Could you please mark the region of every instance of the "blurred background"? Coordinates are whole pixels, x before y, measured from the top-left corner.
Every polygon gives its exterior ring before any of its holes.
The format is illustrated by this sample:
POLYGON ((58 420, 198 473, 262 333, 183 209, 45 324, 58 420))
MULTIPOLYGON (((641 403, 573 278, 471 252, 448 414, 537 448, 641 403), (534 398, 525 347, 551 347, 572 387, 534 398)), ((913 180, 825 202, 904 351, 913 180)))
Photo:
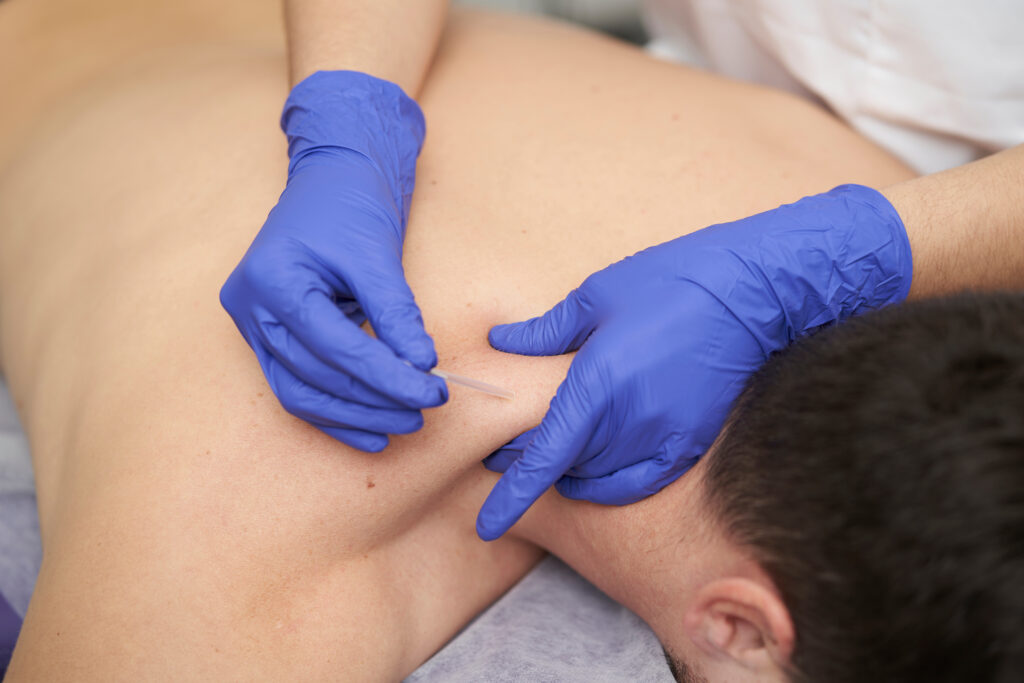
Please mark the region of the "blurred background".
POLYGON ((646 36, 639 17, 638 0, 455 0, 455 4, 484 7, 508 11, 539 13, 559 17, 583 24, 638 44, 646 43, 646 36))

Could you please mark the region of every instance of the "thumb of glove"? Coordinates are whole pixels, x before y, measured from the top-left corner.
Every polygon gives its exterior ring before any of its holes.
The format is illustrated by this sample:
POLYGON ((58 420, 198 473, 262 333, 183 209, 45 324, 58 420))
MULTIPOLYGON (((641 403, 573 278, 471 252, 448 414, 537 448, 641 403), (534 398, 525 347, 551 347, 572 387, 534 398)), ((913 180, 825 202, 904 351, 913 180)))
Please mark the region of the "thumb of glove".
POLYGON ((557 355, 576 350, 586 339, 594 329, 590 307, 585 302, 577 290, 573 290, 568 296, 543 315, 522 322, 498 325, 491 328, 488 338, 492 347, 503 352, 534 356, 557 355))
POLYGON ((492 472, 503 473, 521 456, 527 446, 534 437, 538 428, 534 427, 521 434, 484 458, 483 463, 486 468, 492 472))

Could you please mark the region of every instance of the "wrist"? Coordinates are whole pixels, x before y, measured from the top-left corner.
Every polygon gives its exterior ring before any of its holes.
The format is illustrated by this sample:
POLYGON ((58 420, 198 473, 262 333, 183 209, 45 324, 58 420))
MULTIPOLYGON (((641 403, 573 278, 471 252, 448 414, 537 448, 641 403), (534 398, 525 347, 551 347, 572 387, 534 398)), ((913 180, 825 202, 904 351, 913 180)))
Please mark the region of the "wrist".
POLYGON ((395 84, 356 71, 319 71, 304 79, 293 88, 282 111, 281 126, 289 141, 289 177, 306 164, 336 156, 344 157, 353 152, 366 157, 380 172, 391 188, 395 200, 406 216, 414 185, 416 161, 425 136, 425 121, 420 107, 395 84))
POLYGON ((790 229, 796 246, 789 261, 799 264, 805 269, 787 273, 793 284, 794 296, 788 297, 794 336, 799 336, 820 326, 905 300, 911 287, 913 264, 909 240, 900 215, 890 201, 877 190, 863 185, 847 184, 780 208, 791 211, 794 227, 790 229))

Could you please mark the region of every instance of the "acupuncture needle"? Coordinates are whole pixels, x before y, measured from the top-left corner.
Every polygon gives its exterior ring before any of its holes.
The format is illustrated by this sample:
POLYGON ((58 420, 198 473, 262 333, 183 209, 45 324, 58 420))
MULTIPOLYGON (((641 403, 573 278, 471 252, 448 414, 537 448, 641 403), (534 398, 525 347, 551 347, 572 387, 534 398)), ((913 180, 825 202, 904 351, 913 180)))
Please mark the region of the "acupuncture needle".
POLYGON ((513 400, 516 395, 512 392, 497 386, 435 367, 429 372, 440 377, 447 381, 467 387, 495 396, 509 400, 513 400))

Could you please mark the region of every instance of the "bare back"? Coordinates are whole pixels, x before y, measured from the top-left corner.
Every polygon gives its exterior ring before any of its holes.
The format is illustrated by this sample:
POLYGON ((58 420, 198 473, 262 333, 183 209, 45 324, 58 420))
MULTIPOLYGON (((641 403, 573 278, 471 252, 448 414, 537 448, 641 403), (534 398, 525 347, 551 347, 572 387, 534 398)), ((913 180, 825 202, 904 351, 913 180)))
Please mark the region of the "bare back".
POLYGON ((461 14, 453 18, 421 98, 428 124, 404 256, 407 274, 439 352, 441 366, 515 389, 518 399, 510 403, 453 389, 450 404, 428 413, 425 428, 375 455, 352 451, 284 412, 269 391, 251 352, 217 302, 218 289, 259 228, 284 183, 285 149, 276 121, 287 88, 275 3, 169 3, 148 15, 124 1, 95 6, 87 22, 56 1, 46 8, 13 0, 0 6, 0 46, 32 58, 0 85, 25 96, 0 121, 0 357, 32 444, 45 549, 43 568, 11 674, 27 678, 158 677, 172 669, 182 678, 396 679, 412 670, 536 562, 542 551, 520 538, 485 544, 476 539, 472 521, 490 480, 477 462, 491 450, 539 421, 571 358, 525 358, 499 354, 485 343, 488 326, 541 313, 591 272, 643 247, 845 182, 887 184, 909 177, 909 171, 824 113, 789 97, 651 60, 639 51, 570 27, 504 16, 461 14))

